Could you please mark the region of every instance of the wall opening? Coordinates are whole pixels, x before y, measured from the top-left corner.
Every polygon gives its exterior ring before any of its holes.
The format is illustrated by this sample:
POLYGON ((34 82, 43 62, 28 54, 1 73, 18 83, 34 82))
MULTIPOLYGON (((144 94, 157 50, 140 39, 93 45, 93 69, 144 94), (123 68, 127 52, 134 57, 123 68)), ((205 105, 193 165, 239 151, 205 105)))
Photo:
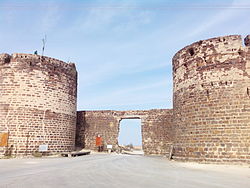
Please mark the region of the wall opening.
POLYGON ((193 48, 191 48, 189 49, 188 50, 189 53, 192 57, 194 54, 195 53, 193 48))
POLYGON ((123 147, 123 146, 127 146, 132 145, 133 147, 132 151, 139 150, 137 151, 142 150, 142 136, 141 123, 141 119, 123 119, 120 121, 119 128, 119 133, 118 140, 118 144, 123 147))

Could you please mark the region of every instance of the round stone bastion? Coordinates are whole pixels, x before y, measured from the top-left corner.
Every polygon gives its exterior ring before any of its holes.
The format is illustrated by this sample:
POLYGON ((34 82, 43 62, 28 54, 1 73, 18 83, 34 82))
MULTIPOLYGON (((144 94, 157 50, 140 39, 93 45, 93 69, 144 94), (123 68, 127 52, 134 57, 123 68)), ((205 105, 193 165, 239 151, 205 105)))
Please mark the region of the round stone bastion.
POLYGON ((184 160, 218 162, 250 162, 250 49, 249 36, 243 41, 240 35, 227 36, 198 41, 182 49, 176 53, 173 59, 173 92, 174 146, 174 158, 184 160))
POLYGON ((46 153, 68 152, 73 150, 75 146, 76 112, 77 84, 77 74, 75 64, 71 63, 66 63, 59 60, 43 56, 28 54, 15 53, 11 55, 7 54, 0 54, 0 133, 2 136, 2 142, 0 146, 0 155, 30 155, 40 150, 46 153))

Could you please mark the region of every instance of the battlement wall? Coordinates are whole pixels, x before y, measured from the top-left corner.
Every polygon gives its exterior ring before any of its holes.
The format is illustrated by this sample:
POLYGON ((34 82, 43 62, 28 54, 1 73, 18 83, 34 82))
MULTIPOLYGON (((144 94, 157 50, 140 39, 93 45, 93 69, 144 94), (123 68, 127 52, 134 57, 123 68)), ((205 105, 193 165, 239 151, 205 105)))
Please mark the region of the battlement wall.
POLYGON ((0 60, 2 64, 6 64, 11 63, 16 64, 13 66, 21 66, 24 68, 47 70, 46 72, 50 73, 54 73, 66 74, 69 76, 74 76, 77 74, 75 64, 73 63, 66 63, 60 60, 54 58, 43 56, 33 54, 15 53, 11 55, 7 54, 0 54, 0 60))
POLYGON ((201 86, 203 81, 218 82, 216 81, 230 80, 235 79, 235 75, 239 79, 244 79, 244 75, 250 75, 250 70, 248 65, 246 65, 246 62, 249 51, 249 47, 243 45, 243 41, 240 35, 232 35, 230 36, 220 37, 206 40, 202 40, 194 43, 186 47, 181 50, 174 56, 173 61, 173 74, 175 82, 174 83, 174 91, 192 86, 197 89, 201 86), (228 72, 228 74, 224 74, 224 70, 228 72))
POLYGON ((47 144, 50 152, 71 151, 74 147, 76 119, 77 75, 76 69, 73 63, 67 64, 62 61, 47 57, 29 54, 17 54, 12 54, 14 55, 2 54, 0 56, 0 131, 8 132, 9 136, 8 142, 8 146, 0 148, 4 153, 9 152, 15 155, 29 155, 33 152, 38 150, 39 145, 47 144))
POLYGON ((250 160, 249 156, 250 148, 250 125, 249 121, 250 113, 249 109, 250 101, 250 48, 247 42, 250 36, 247 36, 244 45, 240 35, 232 35, 230 36, 221 37, 200 41, 192 44, 179 51, 173 58, 173 71, 174 97, 173 101, 175 133, 175 158, 190 160, 209 161, 226 161, 245 162, 250 160))

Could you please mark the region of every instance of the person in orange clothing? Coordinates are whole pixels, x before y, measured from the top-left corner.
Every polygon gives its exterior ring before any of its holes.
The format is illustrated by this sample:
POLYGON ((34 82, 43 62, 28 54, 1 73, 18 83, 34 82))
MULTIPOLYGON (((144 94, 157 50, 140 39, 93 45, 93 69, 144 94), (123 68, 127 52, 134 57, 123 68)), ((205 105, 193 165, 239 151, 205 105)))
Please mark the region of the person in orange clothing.
POLYGON ((98 152, 101 152, 102 150, 102 138, 100 134, 98 134, 96 138, 96 145, 98 148, 98 152))

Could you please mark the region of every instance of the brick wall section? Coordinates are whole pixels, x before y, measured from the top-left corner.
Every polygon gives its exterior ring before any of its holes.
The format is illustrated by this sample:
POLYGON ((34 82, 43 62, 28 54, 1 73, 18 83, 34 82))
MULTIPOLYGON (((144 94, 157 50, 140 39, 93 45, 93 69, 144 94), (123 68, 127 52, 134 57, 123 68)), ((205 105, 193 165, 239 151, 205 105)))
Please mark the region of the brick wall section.
POLYGON ((0 132, 9 132, 8 147, 0 148, 1 154, 8 150, 13 155, 30 155, 32 152, 37 151, 40 144, 48 144, 49 152, 55 152, 70 151, 74 149, 75 144, 76 104, 77 72, 73 63, 68 64, 52 58, 28 54, 15 54, 11 55, 5 54, 0 54, 0 132))
POLYGON ((118 120, 115 116, 113 111, 107 111, 83 111, 77 112, 77 121, 76 142, 76 146, 81 146, 88 149, 92 149, 94 150, 96 149, 95 144, 95 139, 97 135, 97 134, 101 134, 102 137, 106 144, 110 144, 115 145, 117 144, 118 130, 118 120))
POLYGON ((172 110, 166 109, 160 109, 158 110, 129 111, 81 111, 77 112, 77 125, 76 146, 82 146, 88 149, 96 150, 95 141, 97 134, 101 134, 103 138, 105 146, 106 145, 111 143, 114 147, 118 145, 119 124, 122 119, 141 119, 142 135, 142 139, 143 149, 146 155, 151 154, 167 154, 169 150, 172 140, 171 128, 172 122, 172 110))
POLYGON ((250 162, 250 46, 243 46, 241 36, 233 35, 234 36, 219 37, 197 42, 186 47, 179 51, 173 58, 174 102, 174 131, 175 135, 174 144, 174 159, 216 162, 250 162))

